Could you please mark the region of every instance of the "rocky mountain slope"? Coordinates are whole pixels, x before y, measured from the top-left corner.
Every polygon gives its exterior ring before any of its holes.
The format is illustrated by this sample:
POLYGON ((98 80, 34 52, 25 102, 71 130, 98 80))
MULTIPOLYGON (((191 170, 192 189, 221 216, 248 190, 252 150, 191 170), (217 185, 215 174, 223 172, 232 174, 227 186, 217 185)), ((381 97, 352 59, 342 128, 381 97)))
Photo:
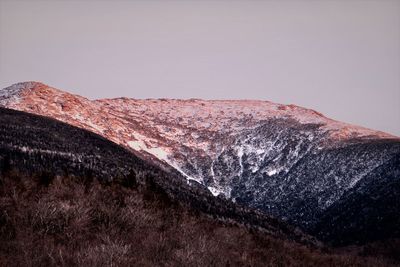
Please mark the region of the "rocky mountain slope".
POLYGON ((377 264, 390 266, 392 261, 380 257, 360 257, 354 254, 340 254, 321 250, 311 239, 285 224, 261 214, 249 211, 223 199, 213 197, 207 190, 195 189, 149 163, 141 160, 125 149, 93 133, 47 118, 22 112, 0 108, 0 266, 7 266, 221 266, 303 265, 316 266, 329 263, 333 266, 373 266, 377 264))
POLYGON ((213 197, 206 189, 190 187, 184 180, 163 171, 150 163, 140 159, 125 149, 95 134, 52 119, 18 111, 0 108, 0 266, 328 266, 394 266, 397 262, 395 256, 398 250, 385 249, 385 253, 370 253, 367 247, 359 247, 359 251, 340 252, 324 247, 323 249, 305 235, 283 223, 258 213, 250 211, 221 198, 213 197))
MULTIPOLYGON (((400 178, 398 160, 400 156, 400 139, 384 133, 331 120, 315 111, 292 105, 282 105, 264 101, 220 101, 157 99, 140 100, 127 98, 91 100, 55 89, 40 83, 28 82, 14 85, 0 92, 0 105, 15 109, 51 117, 94 132, 136 152, 144 158, 155 158, 178 171, 191 183, 203 186, 212 193, 276 216, 315 234, 320 238, 339 244, 364 240, 367 233, 371 231, 381 238, 390 237, 393 232, 398 233, 399 222, 387 225, 390 229, 387 233, 383 224, 377 230, 377 225, 371 222, 380 211, 366 200, 374 197, 375 186, 383 182, 379 189, 398 190, 392 184, 398 184, 400 178), (363 209, 364 219, 351 216, 352 223, 346 226, 347 232, 356 233, 351 240, 343 240, 339 227, 327 227, 328 223, 337 219, 342 223, 344 218, 354 213, 351 206, 345 206, 356 200, 368 203, 363 209)), ((392 202, 388 206, 386 217, 399 214, 399 206, 392 202)), ((395 200, 399 198, 397 191, 392 194, 395 200)))

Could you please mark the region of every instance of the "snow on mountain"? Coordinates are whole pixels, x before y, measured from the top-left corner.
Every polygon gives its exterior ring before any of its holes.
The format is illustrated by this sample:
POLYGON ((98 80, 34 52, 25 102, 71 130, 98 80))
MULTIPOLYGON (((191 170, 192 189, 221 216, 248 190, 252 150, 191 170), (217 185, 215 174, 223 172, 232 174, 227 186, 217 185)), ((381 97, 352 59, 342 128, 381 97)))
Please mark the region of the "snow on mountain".
POLYGON ((182 173, 190 183, 196 182, 206 187, 214 195, 222 195, 233 200, 265 211, 305 227, 313 221, 316 214, 327 209, 353 188, 371 172, 386 162, 399 155, 399 138, 377 131, 332 120, 315 111, 293 105, 283 105, 267 101, 245 100, 224 100, 134 99, 124 98, 91 100, 55 89, 41 83, 29 82, 13 85, 0 92, 0 105, 6 107, 51 117, 76 126, 90 130, 128 148, 147 156, 154 156, 182 173))

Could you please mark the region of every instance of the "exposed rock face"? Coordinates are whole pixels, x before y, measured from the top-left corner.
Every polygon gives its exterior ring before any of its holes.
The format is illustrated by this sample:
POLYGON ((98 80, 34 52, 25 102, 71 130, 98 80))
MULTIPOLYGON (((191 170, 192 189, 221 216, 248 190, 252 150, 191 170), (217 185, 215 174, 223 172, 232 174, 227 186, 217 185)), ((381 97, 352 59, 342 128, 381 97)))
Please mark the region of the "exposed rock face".
MULTIPOLYGON (((144 156, 153 155, 182 173, 190 182, 203 184, 215 195, 219 195, 278 216, 312 232, 319 227, 320 219, 328 220, 333 207, 357 191, 366 178, 370 180, 368 190, 383 179, 387 179, 389 169, 396 169, 398 174, 390 176, 390 182, 399 183, 399 167, 393 162, 400 157, 400 139, 391 135, 331 120, 315 111, 292 105, 282 105, 264 101, 220 101, 157 99, 140 100, 127 98, 91 100, 54 89, 40 83, 29 82, 14 85, 0 92, 0 105, 7 107, 51 117, 95 132, 119 144, 139 152, 144 156)), ((325 233, 321 237, 333 236, 325 233)), ((317 235, 325 230, 318 230, 317 235)))

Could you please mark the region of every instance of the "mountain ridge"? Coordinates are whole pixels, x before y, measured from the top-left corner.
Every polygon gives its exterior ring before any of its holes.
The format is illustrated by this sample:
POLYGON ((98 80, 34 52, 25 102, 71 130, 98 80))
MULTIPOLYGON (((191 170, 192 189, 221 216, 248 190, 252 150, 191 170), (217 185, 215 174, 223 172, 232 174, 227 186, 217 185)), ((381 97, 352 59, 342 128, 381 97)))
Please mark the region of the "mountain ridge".
MULTIPOLYGON (((0 105, 11 108, 50 117, 94 132, 137 153, 144 158, 156 159, 164 165, 181 173, 186 179, 188 183, 206 188, 214 195, 218 195, 273 215, 309 231, 315 231, 321 219, 328 220, 332 214, 328 208, 336 203, 348 203, 356 192, 352 189, 372 174, 377 181, 386 177, 390 168, 399 168, 390 164, 382 172, 374 174, 375 169, 400 156, 400 138, 384 133, 335 121, 324 117, 314 111, 292 105, 283 105, 265 101, 218 101, 198 100, 134 99, 126 98, 91 100, 52 88, 40 83, 22 83, 8 89, 12 91, 17 87, 22 88, 28 85, 28 90, 20 90, 20 99, 0 92, 0 105)), ((320 237, 336 235, 328 229, 322 229, 320 237)), ((398 182, 398 176, 393 176, 391 182, 398 182)))
POLYGON ((353 252, 344 254, 327 247, 299 230, 278 220, 219 198, 212 197, 206 190, 190 187, 173 175, 166 173, 147 162, 141 160, 124 148, 92 132, 46 117, 0 107, 0 239, 0 265, 9 266, 74 266, 78 265, 97 266, 130 266, 140 264, 144 266, 170 265, 175 266, 242 266, 249 263, 253 266, 276 265, 299 265, 318 266, 322 263, 328 263, 334 266, 373 266, 377 262, 384 266, 391 266, 392 259, 386 259, 378 254, 367 257, 362 257, 353 252))
POLYGON ((13 98, 15 94, 20 95, 23 93, 21 97, 27 96, 29 92, 34 92, 43 89, 47 90, 47 93, 54 94, 54 93, 66 95, 86 101, 95 102, 102 102, 124 100, 130 100, 142 102, 145 101, 160 101, 183 102, 187 102, 191 103, 196 102, 206 103, 204 102, 217 103, 230 103, 249 104, 249 103, 257 105, 262 104, 268 104, 277 106, 279 110, 298 111, 309 113, 322 118, 328 122, 338 123, 342 126, 369 131, 369 133, 374 133, 376 137, 391 138, 396 138, 400 139, 400 137, 379 130, 371 129, 358 125, 342 122, 328 117, 318 111, 293 104, 280 104, 267 100, 245 99, 211 99, 191 98, 187 99, 171 98, 147 98, 141 99, 125 97, 91 99, 75 94, 64 91, 48 85, 42 82, 36 81, 28 81, 24 82, 20 82, 0 90, 4 94, 0 94, 0 100, 4 103, 7 98, 13 98), (9 94, 5 93, 9 90, 9 94))

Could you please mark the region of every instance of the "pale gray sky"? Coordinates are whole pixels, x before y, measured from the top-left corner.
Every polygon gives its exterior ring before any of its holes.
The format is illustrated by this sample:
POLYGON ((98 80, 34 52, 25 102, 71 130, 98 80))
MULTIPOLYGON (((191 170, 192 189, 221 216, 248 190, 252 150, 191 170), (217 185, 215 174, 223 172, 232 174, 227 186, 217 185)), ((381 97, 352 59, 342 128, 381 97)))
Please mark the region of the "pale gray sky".
POLYGON ((55 87, 91 98, 98 98, 123 96, 140 98, 263 99, 286 104, 292 103, 317 110, 332 118, 388 132, 400 136, 400 1, 322 1, 110 1, 83 0, 79 1, 14 1, 0 0, 0 88, 17 82, 30 80, 41 81, 55 87))

